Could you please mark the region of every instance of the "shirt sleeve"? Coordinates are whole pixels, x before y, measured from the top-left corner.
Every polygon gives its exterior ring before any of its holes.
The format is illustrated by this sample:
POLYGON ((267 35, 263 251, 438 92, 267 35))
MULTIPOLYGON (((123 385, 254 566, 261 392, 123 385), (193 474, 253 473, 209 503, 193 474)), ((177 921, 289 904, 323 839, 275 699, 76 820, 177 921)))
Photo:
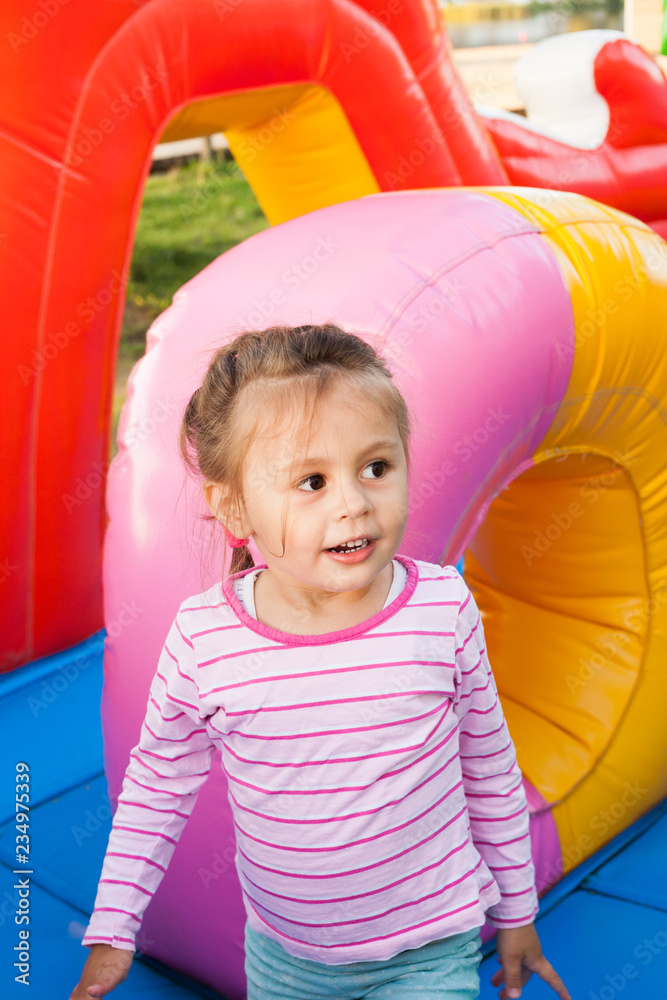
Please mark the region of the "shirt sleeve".
POLYGON ((459 751, 472 840, 498 885, 502 899, 485 911, 489 923, 498 928, 517 927, 531 923, 538 911, 538 901, 531 850, 528 806, 514 747, 504 716, 487 654, 482 619, 472 594, 461 578, 461 601, 455 630, 454 711, 459 721, 459 751))
POLYGON ((120 949, 135 951, 137 934, 146 908, 163 877, 186 822, 194 807, 198 793, 210 770, 215 747, 205 728, 205 717, 200 712, 197 670, 192 643, 179 627, 178 615, 167 636, 149 692, 146 714, 138 743, 131 751, 110 834, 92 915, 81 943, 86 946, 101 942, 120 949))

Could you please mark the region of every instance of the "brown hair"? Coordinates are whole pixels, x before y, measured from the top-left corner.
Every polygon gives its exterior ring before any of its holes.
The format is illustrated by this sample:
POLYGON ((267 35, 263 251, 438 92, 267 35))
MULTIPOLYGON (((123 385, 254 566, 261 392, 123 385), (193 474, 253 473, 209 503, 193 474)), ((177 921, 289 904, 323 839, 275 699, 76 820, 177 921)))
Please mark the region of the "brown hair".
MULTIPOLYGON (((317 403, 335 378, 358 388, 389 416, 395 418, 409 468, 410 418, 405 400, 393 381, 392 373, 386 363, 365 340, 331 323, 295 327, 276 326, 260 331, 244 332, 214 353, 202 383, 187 403, 180 430, 180 450, 188 469, 208 481, 225 486, 231 509, 240 516, 243 506, 243 484, 244 458, 256 432, 270 391, 272 404, 282 405, 284 412, 293 406, 299 388, 304 402, 311 403, 311 426, 317 403), (261 405, 246 405, 254 387, 262 389, 261 405), (241 394, 247 398, 240 404, 241 394)), ((230 572, 235 573, 255 565, 246 544, 233 550, 230 572)))

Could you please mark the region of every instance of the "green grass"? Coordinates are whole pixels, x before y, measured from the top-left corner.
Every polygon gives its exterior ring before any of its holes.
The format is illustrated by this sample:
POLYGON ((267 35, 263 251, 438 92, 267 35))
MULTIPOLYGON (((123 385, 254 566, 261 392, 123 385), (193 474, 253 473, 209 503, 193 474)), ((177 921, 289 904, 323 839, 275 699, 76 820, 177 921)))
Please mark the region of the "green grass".
POLYGON ((170 305, 174 293, 220 254, 269 225, 242 173, 233 160, 212 160, 204 163, 193 163, 148 176, 137 228, 121 336, 114 395, 112 441, 112 454, 116 452, 115 438, 118 419, 126 393, 126 382, 132 366, 144 353, 147 329, 155 318, 170 305))

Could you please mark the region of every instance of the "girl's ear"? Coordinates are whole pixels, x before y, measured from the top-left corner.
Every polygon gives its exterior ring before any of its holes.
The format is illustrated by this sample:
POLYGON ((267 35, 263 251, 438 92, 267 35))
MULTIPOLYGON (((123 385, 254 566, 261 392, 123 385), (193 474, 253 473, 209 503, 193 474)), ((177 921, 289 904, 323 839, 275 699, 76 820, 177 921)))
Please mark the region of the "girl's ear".
POLYGON ((246 537, 242 534, 237 534, 241 529, 241 525, 237 518, 232 515, 230 511, 229 498, 220 484, 207 481, 203 487, 203 493, 207 505, 216 519, 226 526, 234 537, 246 537))
POLYGON ((214 516, 219 520, 226 521, 227 513, 227 497, 221 485, 208 481, 203 485, 203 492, 206 503, 214 516))

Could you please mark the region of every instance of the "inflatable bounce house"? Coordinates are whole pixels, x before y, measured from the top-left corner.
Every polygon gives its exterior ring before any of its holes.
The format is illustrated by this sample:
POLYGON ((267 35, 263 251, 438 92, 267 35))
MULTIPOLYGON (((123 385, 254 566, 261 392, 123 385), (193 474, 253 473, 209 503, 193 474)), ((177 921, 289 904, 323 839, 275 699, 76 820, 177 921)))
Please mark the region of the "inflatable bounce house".
MULTIPOLYGON (((491 661, 517 754, 531 814, 531 841, 541 901, 537 927, 545 953, 576 997, 664 996, 667 948, 667 765, 664 715, 667 690, 667 251, 667 82, 652 57, 617 32, 586 32, 536 45, 519 69, 527 117, 475 109, 461 86, 436 0, 112 0, 82 6, 73 0, 7 0, 2 15, 9 78, 0 131, 3 204, 0 251, 4 258, 3 462, 6 468, 1 520, 2 666, 0 697, 8 782, 29 790, 28 809, 7 799, 0 843, 8 984, 23 973, 37 997, 68 996, 88 954, 81 946, 125 769, 138 736, 161 645, 181 600, 203 589, 196 499, 177 452, 176 427, 213 349, 245 329, 332 320, 366 338, 386 357, 422 431, 413 441, 411 509, 402 550, 415 558, 460 565, 482 611, 491 661), (112 464, 108 449, 114 369, 136 222, 155 143, 222 131, 272 226, 221 256, 180 290, 149 332, 146 353, 132 371, 112 464)), ((225 774, 218 760, 203 784, 167 871, 146 911, 125 996, 244 998, 243 907, 225 774)), ((493 997, 494 929, 485 924, 481 997, 493 997)), ((546 997, 548 988, 533 976, 524 995, 546 997)))

